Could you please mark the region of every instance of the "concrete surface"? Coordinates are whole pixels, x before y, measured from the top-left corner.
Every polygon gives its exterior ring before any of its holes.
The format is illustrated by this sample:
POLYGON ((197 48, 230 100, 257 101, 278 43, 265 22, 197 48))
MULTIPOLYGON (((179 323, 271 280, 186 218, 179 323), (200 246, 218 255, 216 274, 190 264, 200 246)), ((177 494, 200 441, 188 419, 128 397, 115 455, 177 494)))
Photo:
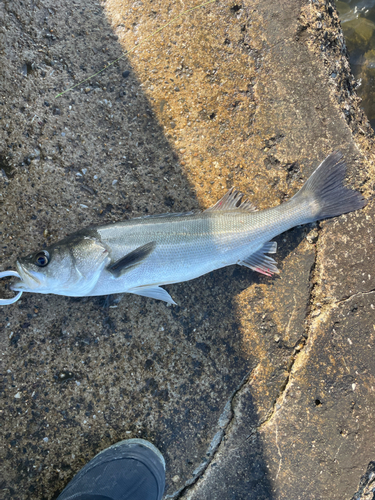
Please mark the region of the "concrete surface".
POLYGON ((127 436, 147 438, 160 448, 167 461, 166 498, 213 499, 349 499, 363 488, 359 483, 375 455, 374 408, 375 367, 373 353, 375 339, 373 229, 374 135, 360 107, 334 5, 317 0, 216 2, 180 18, 143 45, 141 40, 194 4, 190 3, 62 0, 57 7, 51 0, 4 0, 1 8, 0 133, 2 270, 14 267, 16 256, 44 246, 85 225, 109 223, 129 217, 211 206, 232 184, 246 193, 259 208, 274 206, 291 196, 327 154, 341 148, 348 162, 348 182, 371 199, 364 210, 315 225, 296 228, 277 238, 280 277, 268 278, 239 267, 226 268, 193 281, 167 287, 178 307, 131 295, 77 299, 24 293, 20 302, 0 309, 2 368, 1 410, 3 429, 1 496, 14 499, 54 499, 79 469, 99 451, 127 436), (136 44, 140 47, 114 65, 55 100, 55 95, 98 71, 136 44))

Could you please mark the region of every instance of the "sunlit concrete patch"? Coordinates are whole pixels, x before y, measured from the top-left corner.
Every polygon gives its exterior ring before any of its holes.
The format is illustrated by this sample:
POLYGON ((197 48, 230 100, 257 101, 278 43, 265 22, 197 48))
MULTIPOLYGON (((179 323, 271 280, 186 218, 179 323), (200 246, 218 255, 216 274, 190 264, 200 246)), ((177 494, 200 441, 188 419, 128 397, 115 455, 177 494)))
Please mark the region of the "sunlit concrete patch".
POLYGON ((320 303, 325 304, 343 300, 358 292, 365 292, 375 288, 375 277, 373 267, 373 254, 372 250, 374 242, 374 210, 372 202, 366 209, 365 214, 355 214, 343 216, 337 220, 324 223, 324 228, 319 246, 321 251, 316 270, 316 278, 321 283, 321 287, 317 292, 316 300, 320 303))
MULTIPOLYGON (((253 125, 258 104, 256 92, 263 43, 261 21, 256 9, 245 5, 214 3, 180 17, 129 55, 130 61, 153 108, 155 114, 196 192, 202 207, 207 207, 214 203, 233 185, 258 201, 257 194, 269 180, 269 172, 260 175, 258 166, 263 160, 261 149, 265 139, 258 134, 254 134, 253 125)), ((130 49, 180 14, 184 9, 183 4, 159 5, 150 12, 144 6, 113 0, 105 2, 106 12, 125 51, 130 49)), ((186 4, 185 8, 193 6, 186 4)))

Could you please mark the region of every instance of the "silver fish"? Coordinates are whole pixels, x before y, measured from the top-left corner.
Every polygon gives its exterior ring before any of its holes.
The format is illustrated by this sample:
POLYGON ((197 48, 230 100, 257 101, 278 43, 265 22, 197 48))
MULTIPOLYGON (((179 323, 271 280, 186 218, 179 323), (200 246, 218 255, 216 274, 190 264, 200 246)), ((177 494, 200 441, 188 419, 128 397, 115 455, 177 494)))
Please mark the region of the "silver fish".
MULTIPOLYGON (((361 194, 344 186, 346 167, 341 154, 337 152, 331 154, 324 160, 294 197, 279 206, 258 212, 238 191, 231 189, 212 207, 200 213, 169 214, 143 217, 103 226, 91 227, 79 231, 45 249, 17 260, 17 268, 20 279, 11 286, 12 290, 22 292, 50 293, 69 296, 95 296, 126 292, 161 300, 174 305, 172 297, 160 286, 191 280, 214 270, 234 264, 242 265, 269 276, 278 272, 275 261, 268 255, 276 252, 276 242, 271 241, 275 236, 295 226, 335 216, 362 208, 366 203, 361 194)), ((3 299, 0 303, 9 303, 18 299, 18 295, 12 299, 3 299)))

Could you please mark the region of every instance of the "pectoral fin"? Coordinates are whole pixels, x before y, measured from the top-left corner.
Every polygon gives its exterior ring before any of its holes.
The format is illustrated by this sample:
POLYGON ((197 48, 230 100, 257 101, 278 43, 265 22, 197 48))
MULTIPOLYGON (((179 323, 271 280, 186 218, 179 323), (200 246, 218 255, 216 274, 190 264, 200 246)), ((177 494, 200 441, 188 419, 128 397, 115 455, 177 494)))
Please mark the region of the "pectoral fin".
POLYGON ((239 263, 241 265, 248 267, 257 272, 270 276, 275 273, 279 273, 279 271, 275 264, 277 264, 275 260, 264 254, 267 253, 276 253, 277 246, 277 242, 268 242, 263 245, 263 247, 239 263))
POLYGON ((123 257, 119 260, 107 267, 107 270, 111 272, 114 276, 116 278, 120 277, 124 272, 138 265, 145 260, 156 247, 156 242, 151 242, 137 248, 133 251, 123 257))
POLYGON ((174 301, 167 291, 162 288, 158 286, 143 286, 141 287, 137 287, 127 290, 128 293, 133 293, 142 296, 164 301, 171 304, 176 305, 174 301))

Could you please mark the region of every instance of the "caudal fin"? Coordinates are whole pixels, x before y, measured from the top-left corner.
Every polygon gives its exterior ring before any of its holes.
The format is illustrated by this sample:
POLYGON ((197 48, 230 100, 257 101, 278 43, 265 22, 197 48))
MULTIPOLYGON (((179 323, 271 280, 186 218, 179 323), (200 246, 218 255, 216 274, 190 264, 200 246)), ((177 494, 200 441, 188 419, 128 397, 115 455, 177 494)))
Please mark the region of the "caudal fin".
POLYGON ((296 202, 307 201, 311 209, 312 221, 323 219, 336 216, 362 208, 366 205, 366 201, 359 192, 350 189, 344 186, 344 182, 346 173, 346 165, 342 158, 341 152, 334 152, 329 155, 319 166, 313 173, 298 193, 293 197, 296 202))

